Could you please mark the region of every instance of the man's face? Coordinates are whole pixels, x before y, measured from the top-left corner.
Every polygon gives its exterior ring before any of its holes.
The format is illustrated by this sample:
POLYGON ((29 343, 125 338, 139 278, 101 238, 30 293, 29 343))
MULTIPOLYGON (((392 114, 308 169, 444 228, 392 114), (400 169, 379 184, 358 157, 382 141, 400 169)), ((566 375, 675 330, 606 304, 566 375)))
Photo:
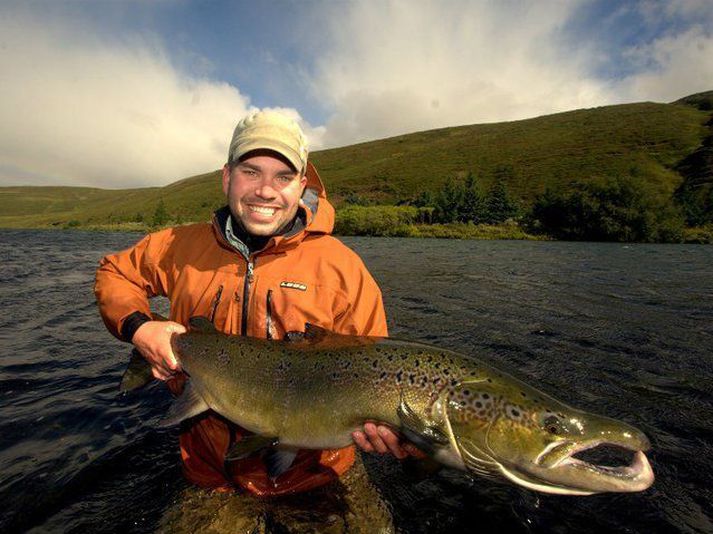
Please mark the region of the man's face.
POLYGON ((258 236, 270 236, 275 234, 294 218, 307 180, 296 171, 284 160, 275 155, 262 152, 246 158, 236 164, 232 171, 227 164, 224 168, 222 183, 232 215, 240 220, 244 227, 250 234, 258 236))

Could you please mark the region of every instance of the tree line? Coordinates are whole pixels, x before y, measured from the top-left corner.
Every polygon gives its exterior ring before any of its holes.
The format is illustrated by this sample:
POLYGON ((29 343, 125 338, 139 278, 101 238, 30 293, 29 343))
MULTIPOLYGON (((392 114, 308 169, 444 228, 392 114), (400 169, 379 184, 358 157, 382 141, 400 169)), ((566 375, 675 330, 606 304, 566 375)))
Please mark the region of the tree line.
POLYGON ((474 174, 470 171, 465 180, 461 181, 451 178, 440 191, 434 194, 429 191, 423 191, 413 201, 413 205, 420 208, 432 207, 432 223, 448 223, 499 224, 509 219, 517 217, 520 211, 518 205, 512 198, 505 184, 507 174, 512 173, 512 169, 503 167, 496 171, 495 179, 486 193, 482 191, 474 174))

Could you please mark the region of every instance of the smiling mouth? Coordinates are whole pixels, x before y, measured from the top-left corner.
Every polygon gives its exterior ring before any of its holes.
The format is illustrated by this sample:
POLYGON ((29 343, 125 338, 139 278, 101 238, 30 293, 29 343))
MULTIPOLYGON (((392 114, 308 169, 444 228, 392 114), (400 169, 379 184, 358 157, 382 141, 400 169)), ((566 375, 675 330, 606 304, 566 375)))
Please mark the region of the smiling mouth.
POLYGON ((277 208, 271 207, 260 206, 252 205, 248 205, 249 209, 252 213, 256 213, 262 215, 271 216, 275 213, 277 208))

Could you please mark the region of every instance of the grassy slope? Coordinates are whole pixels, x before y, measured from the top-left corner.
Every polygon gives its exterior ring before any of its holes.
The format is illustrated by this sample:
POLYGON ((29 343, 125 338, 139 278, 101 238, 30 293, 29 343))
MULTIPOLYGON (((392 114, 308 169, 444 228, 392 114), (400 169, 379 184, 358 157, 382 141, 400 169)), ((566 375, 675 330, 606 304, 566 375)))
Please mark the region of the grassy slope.
MULTIPOLYGON (((450 177, 475 172, 485 187, 491 182, 494 169, 500 165, 511 165, 515 172, 507 188, 527 205, 548 186, 566 188, 572 183, 603 175, 638 174, 664 194, 670 194, 682 179, 673 169, 683 158, 695 150, 709 132, 705 126, 711 112, 683 99, 675 104, 639 103, 580 110, 513 122, 455 127, 416 133, 314 153, 312 157, 333 199, 338 202, 345 194, 352 193, 386 203, 415 196, 423 189, 437 190, 450 177)), ((75 220, 83 225, 134 220, 140 213, 145 221, 150 221, 159 199, 163 199, 170 214, 184 221, 208 219, 211 211, 223 202, 218 171, 177 181, 165 187, 115 191, 86 188, 38 187, 18 187, 0 188, 0 226, 10 227, 60 225, 75 220)))

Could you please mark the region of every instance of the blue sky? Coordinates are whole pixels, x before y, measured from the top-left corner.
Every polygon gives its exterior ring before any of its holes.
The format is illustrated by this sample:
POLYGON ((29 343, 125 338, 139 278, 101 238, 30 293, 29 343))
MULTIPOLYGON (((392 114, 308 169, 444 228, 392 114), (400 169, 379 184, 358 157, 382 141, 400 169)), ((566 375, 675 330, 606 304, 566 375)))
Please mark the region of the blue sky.
POLYGON ((160 185, 222 166, 233 126, 245 112, 256 107, 280 108, 302 122, 314 150, 421 130, 461 124, 514 120, 572 109, 646 100, 668 102, 695 92, 713 89, 713 0, 623 1, 605 0, 395 1, 381 0, 240 2, 216 1, 92 1, 33 0, 20 2, 0 1, 0 162, 0 185, 87 185, 107 188, 160 185))

